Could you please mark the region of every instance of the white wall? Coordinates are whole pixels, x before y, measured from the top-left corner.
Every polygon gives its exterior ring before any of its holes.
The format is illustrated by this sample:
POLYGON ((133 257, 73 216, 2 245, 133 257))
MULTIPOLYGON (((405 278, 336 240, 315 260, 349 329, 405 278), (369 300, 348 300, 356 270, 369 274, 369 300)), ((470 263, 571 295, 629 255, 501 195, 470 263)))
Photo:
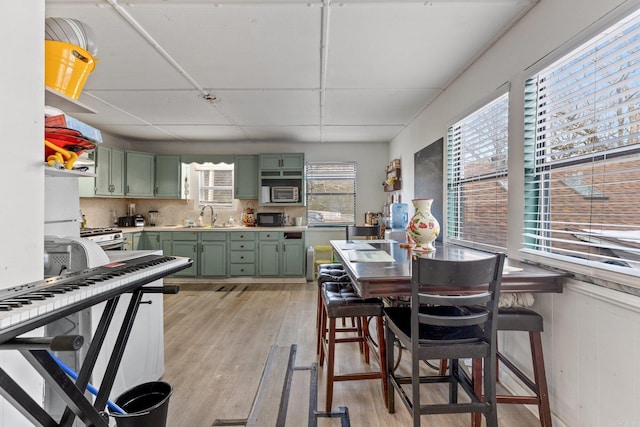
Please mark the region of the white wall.
MULTIPOLYGON (((637 368, 640 352, 637 336, 640 323, 640 298, 573 280, 560 295, 537 295, 536 309, 546 318, 543 339, 555 426, 592 427, 640 426, 640 410, 637 405, 640 395, 640 373, 637 368)), ((417 117, 411 125, 390 144, 390 158, 400 157, 405 169, 404 177, 403 200, 410 200, 413 195, 412 169, 414 153, 441 137, 446 137, 447 127, 490 99, 499 87, 508 84, 510 88, 509 163, 509 256, 518 258, 523 200, 523 170, 522 148, 523 144, 523 84, 528 68, 579 35, 583 37, 612 17, 602 18, 611 12, 614 16, 624 9, 640 7, 640 1, 604 0, 541 0, 530 12, 417 117)), ((507 353, 515 355, 528 366, 528 347, 523 338, 506 334, 501 340, 501 349, 507 353)))
MULTIPOLYGON (((2 166, 0 172, 2 179, 1 193, 0 225, 5 243, 0 249, 0 288, 5 288, 41 279, 43 274, 44 180, 43 112, 44 98, 43 86, 44 78, 44 0, 36 0, 27 2, 0 2, 0 38, 4 44, 4 58, 0 73, 2 84, 0 119, 2 131, 2 166)), ((37 397, 42 388, 39 378, 26 362, 14 352, 0 352, 0 366, 11 375, 20 372, 20 384, 37 397)), ((10 405, 0 398, 0 425, 16 427, 31 425, 10 405)))

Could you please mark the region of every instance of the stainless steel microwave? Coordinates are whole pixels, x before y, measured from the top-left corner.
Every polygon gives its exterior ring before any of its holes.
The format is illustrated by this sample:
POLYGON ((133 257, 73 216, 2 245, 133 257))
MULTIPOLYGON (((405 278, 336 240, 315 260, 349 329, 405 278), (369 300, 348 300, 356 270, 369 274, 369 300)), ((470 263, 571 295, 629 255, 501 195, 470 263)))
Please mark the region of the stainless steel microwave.
POLYGON ((279 186, 271 188, 271 203, 299 202, 299 194, 298 187, 290 186, 279 186))

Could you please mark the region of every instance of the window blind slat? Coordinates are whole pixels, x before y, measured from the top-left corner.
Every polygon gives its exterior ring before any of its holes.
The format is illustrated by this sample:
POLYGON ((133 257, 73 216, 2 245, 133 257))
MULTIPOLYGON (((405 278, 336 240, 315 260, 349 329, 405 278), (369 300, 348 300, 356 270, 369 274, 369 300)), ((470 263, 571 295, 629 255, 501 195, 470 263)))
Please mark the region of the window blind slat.
POLYGON ((640 222, 636 219, 640 206, 640 124, 640 20, 637 12, 628 19, 612 27, 525 82, 525 210, 523 241, 524 248, 554 256, 585 259, 602 268, 612 265, 640 268, 640 222))

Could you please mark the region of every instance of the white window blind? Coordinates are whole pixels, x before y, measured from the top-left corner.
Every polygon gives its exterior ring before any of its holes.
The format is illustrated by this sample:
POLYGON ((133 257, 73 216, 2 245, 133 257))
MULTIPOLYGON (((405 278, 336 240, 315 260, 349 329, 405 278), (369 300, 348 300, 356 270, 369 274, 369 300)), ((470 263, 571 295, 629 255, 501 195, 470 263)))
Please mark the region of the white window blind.
POLYGON ((312 227, 317 226, 330 226, 353 225, 355 221, 356 179, 356 164, 352 162, 307 162, 306 169, 307 224, 312 227))
POLYGON ((601 268, 640 267, 640 97, 640 20, 637 12, 583 45, 528 80, 525 86, 525 194, 524 247, 532 252, 601 268))
POLYGON ((234 199, 233 196, 233 165, 220 164, 207 167, 202 167, 198 168, 199 178, 199 201, 202 206, 207 204, 222 208, 232 208, 234 199))
POLYGON ((468 244, 503 248, 507 247, 507 200, 508 196, 507 175, 508 145, 508 94, 504 94, 449 128, 448 134, 447 187, 447 235, 449 239, 468 244))

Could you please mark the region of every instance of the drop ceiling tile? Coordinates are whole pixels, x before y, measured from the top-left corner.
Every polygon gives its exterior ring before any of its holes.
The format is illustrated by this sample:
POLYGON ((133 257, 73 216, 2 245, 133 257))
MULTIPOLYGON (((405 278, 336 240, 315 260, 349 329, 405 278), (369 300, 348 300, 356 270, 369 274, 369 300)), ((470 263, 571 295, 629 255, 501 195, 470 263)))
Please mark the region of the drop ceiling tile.
POLYGON ((499 2, 493 1, 455 2, 440 1, 400 4, 389 2, 382 4, 354 4, 344 3, 344 7, 334 7, 330 9, 330 40, 328 60, 327 88, 442 88, 469 63, 472 58, 487 45, 494 36, 502 30, 526 2, 516 0, 499 2), (357 22, 357 31, 353 30, 357 22))
POLYGON ((322 142, 358 142, 367 143, 380 142, 385 143, 391 141, 403 128, 403 126, 324 126, 322 129, 322 142))
POLYGON ((78 19, 90 26, 95 34, 98 51, 96 56, 98 60, 94 70, 88 77, 85 87, 86 90, 99 89, 103 90, 148 89, 158 88, 167 89, 183 89, 192 88, 191 84, 173 67, 130 25, 116 12, 108 5, 100 3, 103 7, 96 7, 95 2, 79 5, 51 5, 47 1, 45 11, 47 17, 64 17, 78 19))
POLYGON ((180 139, 176 136, 178 135, 169 134, 161 129, 148 125, 110 125, 106 124, 99 127, 104 132, 120 137, 124 139, 133 140, 167 141, 175 141, 180 139))
POLYGON ((320 39, 321 7, 307 7, 305 3, 296 5, 270 2, 254 7, 226 5, 216 8, 214 4, 188 4, 170 8, 169 14, 165 4, 139 5, 127 9, 131 14, 189 75, 202 86, 216 89, 237 88, 317 88, 320 81, 320 39))
POLYGON ((324 123, 328 125, 406 125, 424 105, 426 101, 435 96, 438 92, 434 90, 406 89, 381 89, 377 90, 355 89, 351 90, 345 89, 339 90, 326 90, 324 113, 324 123))
POLYGON ((320 140, 320 126, 275 126, 271 127, 265 126, 243 126, 242 129, 251 139, 257 141, 284 142, 316 142, 320 140))
POLYGON ((146 123, 162 125, 227 125, 231 124, 220 112, 216 106, 202 99, 197 91, 192 90, 158 91, 120 91, 92 92, 97 98, 110 105, 115 105, 146 123))
POLYGON ((176 136, 185 141, 197 141, 212 142, 217 141, 221 142, 232 141, 248 141, 247 136, 238 127, 231 125, 224 126, 222 125, 213 126, 201 125, 190 125, 178 126, 167 125, 163 126, 158 126, 158 128, 176 136))
POLYGON ((319 92, 310 90, 247 90, 229 91, 221 90, 214 94, 220 97, 220 101, 217 105, 237 124, 241 126, 286 126, 319 125, 319 92))

